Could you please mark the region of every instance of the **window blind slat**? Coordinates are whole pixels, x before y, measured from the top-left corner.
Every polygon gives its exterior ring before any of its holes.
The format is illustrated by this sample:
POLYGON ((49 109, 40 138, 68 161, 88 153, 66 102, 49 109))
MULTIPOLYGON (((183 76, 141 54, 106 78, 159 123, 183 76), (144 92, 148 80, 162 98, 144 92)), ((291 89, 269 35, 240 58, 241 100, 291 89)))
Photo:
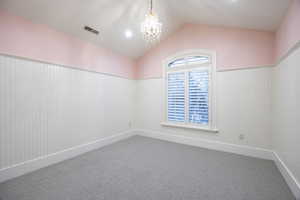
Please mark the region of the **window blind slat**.
POLYGON ((185 120, 185 73, 183 72, 173 72, 175 73, 170 73, 169 72, 167 81, 168 81, 167 95, 168 109, 168 113, 167 113, 169 122, 170 121, 177 122, 184 122, 185 120))

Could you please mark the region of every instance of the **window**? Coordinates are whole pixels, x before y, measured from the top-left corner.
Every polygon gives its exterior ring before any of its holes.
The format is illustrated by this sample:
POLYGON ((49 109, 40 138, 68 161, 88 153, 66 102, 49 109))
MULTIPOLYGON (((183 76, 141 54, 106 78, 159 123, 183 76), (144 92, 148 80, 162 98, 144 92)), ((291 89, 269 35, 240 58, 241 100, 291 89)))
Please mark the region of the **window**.
POLYGON ((164 125, 191 128, 202 129, 212 131, 216 131, 214 116, 215 106, 215 94, 214 96, 215 88, 214 78, 215 70, 215 53, 200 50, 199 51, 185 52, 166 60, 164 65, 165 91, 166 112, 165 117, 165 122, 161 123, 164 125))

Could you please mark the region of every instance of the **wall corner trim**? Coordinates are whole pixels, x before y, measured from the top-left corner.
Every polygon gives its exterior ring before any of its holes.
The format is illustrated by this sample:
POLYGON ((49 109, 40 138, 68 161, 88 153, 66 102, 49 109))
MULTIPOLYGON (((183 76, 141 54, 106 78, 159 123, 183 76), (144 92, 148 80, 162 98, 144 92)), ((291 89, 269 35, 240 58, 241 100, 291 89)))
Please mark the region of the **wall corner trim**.
POLYGON ((279 65, 292 54, 297 50, 300 48, 300 40, 294 44, 287 52, 278 58, 274 65, 275 67, 279 65))
POLYGON ((103 75, 120 78, 128 80, 136 80, 135 78, 131 78, 115 74, 103 72, 99 72, 94 70, 84 69, 86 68, 81 68, 69 65, 56 63, 54 62, 50 62, 36 59, 25 57, 14 55, 4 53, 0 52, 0 56, 12 58, 20 60, 32 62, 44 64, 54 65, 59 67, 66 68, 71 70, 75 70, 85 72, 93 73, 103 75))
POLYGON ((271 65, 254 66, 237 67, 225 67, 217 69, 217 72, 226 72, 233 71, 248 70, 252 70, 264 68, 271 68, 275 66, 274 64, 269 64, 271 65))
POLYGON ((0 169, 0 183, 23 175, 37 170, 46 167, 72 158, 91 151, 101 148, 108 145, 128 138, 134 135, 132 131, 128 130, 129 131, 122 132, 117 134, 84 144, 73 147, 54 153, 41 157, 11 166, 6 168, 0 169))
POLYGON ((274 162, 275 162, 277 167, 281 173, 297 200, 300 200, 300 183, 299 183, 294 175, 287 166, 282 160, 276 152, 274 150, 273 155, 274 162))

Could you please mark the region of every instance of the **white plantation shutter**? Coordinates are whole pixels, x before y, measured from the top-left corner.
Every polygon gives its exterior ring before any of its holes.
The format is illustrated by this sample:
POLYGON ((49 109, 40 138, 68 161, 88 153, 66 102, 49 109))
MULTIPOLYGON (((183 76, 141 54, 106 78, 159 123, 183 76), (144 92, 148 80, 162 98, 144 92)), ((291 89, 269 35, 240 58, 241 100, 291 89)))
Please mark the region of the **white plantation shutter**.
POLYGON ((211 86, 214 84, 212 82, 213 78, 212 73, 215 68, 211 68, 214 66, 211 55, 186 55, 168 61, 165 67, 166 75, 166 121, 174 123, 178 123, 182 125, 187 124, 209 128, 215 127, 215 123, 212 123, 211 110, 212 110, 211 105, 212 90, 211 86))
POLYGON ((167 88, 168 114, 167 112, 168 117, 168 121, 177 122, 184 122, 185 120, 185 73, 183 72, 175 72, 173 73, 169 73, 167 78, 167 82, 168 88, 167 88))
POLYGON ((188 72, 189 86, 188 85, 189 91, 188 90, 189 95, 189 122, 192 123, 199 124, 208 125, 209 121, 209 73, 208 69, 204 70, 201 70, 188 72))

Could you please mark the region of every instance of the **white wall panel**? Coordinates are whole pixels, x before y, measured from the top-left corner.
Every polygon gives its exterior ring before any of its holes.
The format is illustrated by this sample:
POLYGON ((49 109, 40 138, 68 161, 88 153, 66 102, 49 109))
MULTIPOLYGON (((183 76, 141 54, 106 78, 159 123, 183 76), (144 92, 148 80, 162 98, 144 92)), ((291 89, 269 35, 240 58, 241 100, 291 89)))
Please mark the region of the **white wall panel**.
POLYGON ((132 119, 135 81, 101 74, 84 71, 43 63, 5 56, 0 56, 0 165, 0 169, 4 168, 69 148, 125 131, 129 129, 129 123, 132 119))
POLYGON ((162 132, 198 138, 210 139, 225 142, 236 144, 247 145, 255 147, 260 147, 269 149, 271 146, 270 114, 271 110, 271 73, 272 67, 268 68, 246 69, 242 70, 218 72, 217 77, 217 128, 221 131, 217 134, 203 131, 178 128, 164 127, 159 124, 163 121, 163 79, 155 79, 141 80, 137 81, 137 104, 135 120, 135 126, 136 128, 162 132), (244 140, 239 139, 240 134, 245 136, 244 140))
POLYGON ((272 98, 273 102, 272 109, 272 119, 273 147, 276 152, 298 181, 298 185, 300 182, 300 86, 300 48, 299 48, 282 61, 279 65, 274 68, 273 75, 273 82, 272 86, 273 94, 272 98))

